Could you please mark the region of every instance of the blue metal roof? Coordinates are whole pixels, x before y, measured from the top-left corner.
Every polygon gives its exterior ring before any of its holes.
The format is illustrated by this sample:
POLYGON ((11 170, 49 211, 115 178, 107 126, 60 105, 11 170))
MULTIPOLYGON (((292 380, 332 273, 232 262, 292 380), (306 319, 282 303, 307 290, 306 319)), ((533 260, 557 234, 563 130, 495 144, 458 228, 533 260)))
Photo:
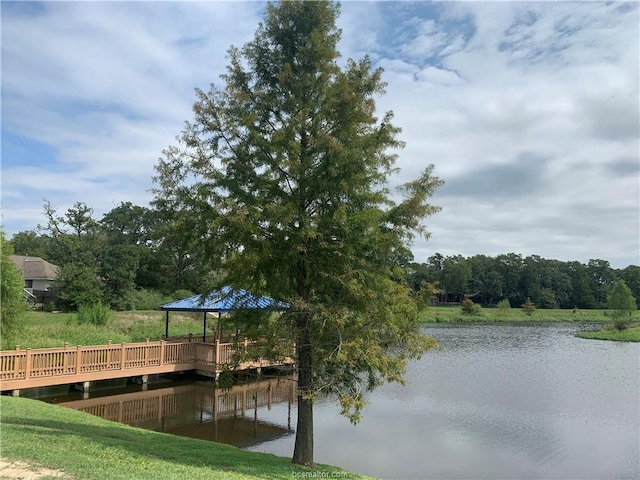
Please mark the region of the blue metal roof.
POLYGON ((281 310, 289 307, 281 302, 277 302, 273 299, 269 297, 257 296, 245 290, 241 289, 235 290, 228 286, 218 291, 211 292, 207 295, 197 295, 160 306, 160 310, 177 311, 206 312, 227 312, 238 309, 281 310))

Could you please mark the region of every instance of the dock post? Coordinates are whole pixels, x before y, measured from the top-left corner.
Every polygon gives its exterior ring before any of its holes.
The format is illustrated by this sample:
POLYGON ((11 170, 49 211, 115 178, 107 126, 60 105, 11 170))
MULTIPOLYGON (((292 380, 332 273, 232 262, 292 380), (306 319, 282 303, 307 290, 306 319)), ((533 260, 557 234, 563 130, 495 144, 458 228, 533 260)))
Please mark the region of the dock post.
POLYGON ((90 382, 89 381, 85 381, 84 383, 83 381, 83 399, 88 399, 89 397, 90 382))
MULTIPOLYGON (((15 347, 16 355, 14 358, 14 369, 13 378, 15 379, 19 378, 20 364, 20 358, 18 355, 20 352, 20 345, 16 345, 15 347)), ((26 364, 25 362, 25 366, 26 368, 26 364)))
POLYGON ((142 381, 142 390, 145 391, 148 389, 148 375, 142 375, 141 379, 142 381))
POLYGON ((14 397, 19 397, 20 395, 20 390, 16 390, 18 389, 11 391, 11 395, 14 397))

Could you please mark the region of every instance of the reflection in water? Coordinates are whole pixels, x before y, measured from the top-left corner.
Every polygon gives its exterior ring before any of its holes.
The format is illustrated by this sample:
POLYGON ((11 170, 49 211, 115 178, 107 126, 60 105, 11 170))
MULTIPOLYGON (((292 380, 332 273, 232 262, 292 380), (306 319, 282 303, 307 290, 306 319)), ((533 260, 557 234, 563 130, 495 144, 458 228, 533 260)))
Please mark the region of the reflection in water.
POLYGON ((58 405, 76 409, 110 420, 155 431, 225 443, 241 447, 246 447, 292 434, 290 414, 285 426, 258 420, 258 412, 263 409, 270 410, 275 404, 285 404, 289 412, 294 401, 294 380, 290 375, 236 386, 229 389, 220 389, 200 383, 145 390, 74 401, 57 401, 58 405))

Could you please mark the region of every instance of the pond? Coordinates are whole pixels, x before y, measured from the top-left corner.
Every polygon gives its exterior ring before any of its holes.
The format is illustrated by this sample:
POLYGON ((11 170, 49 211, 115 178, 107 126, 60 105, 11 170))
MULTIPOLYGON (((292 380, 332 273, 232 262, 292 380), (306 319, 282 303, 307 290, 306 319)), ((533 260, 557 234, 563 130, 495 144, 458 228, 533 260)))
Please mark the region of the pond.
MULTIPOLYGON (((315 461, 382 478, 415 479, 503 479, 526 478, 549 479, 637 479, 640 474, 640 345, 579 339, 572 335, 587 326, 575 324, 531 325, 436 325, 425 327, 424 332, 437 338, 444 349, 430 352, 408 367, 406 386, 386 385, 369 394, 362 423, 354 427, 340 415, 336 403, 321 399, 315 406, 315 461)), ((247 449, 290 457, 293 451, 296 408, 289 378, 242 386, 226 393, 201 384, 156 385, 141 393, 140 387, 128 387, 117 395, 71 402, 68 396, 57 401, 105 417, 151 429, 234 444, 247 449)))
MULTIPOLYGON (((315 461, 383 478, 416 479, 513 479, 518 478, 567 479, 640 478, 640 401, 639 378, 640 345, 579 339, 572 335, 585 325, 550 325, 464 325, 426 327, 424 332, 436 337, 445 349, 429 353, 409 367, 406 386, 387 384, 371 394, 361 424, 353 426, 339 415, 334 403, 320 402, 315 408, 315 461)), ((284 437, 249 449, 289 456, 293 449, 293 437, 284 437)), ((261 417, 267 421, 279 421, 284 414, 276 408, 261 417)))

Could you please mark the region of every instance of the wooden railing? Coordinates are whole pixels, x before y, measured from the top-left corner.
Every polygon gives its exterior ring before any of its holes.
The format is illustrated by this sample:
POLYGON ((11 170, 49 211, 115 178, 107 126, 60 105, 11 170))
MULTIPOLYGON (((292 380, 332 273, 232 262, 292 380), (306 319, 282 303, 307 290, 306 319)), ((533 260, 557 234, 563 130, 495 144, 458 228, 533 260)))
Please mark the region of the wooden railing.
MULTIPOLYGON (((33 349, 21 350, 19 345, 15 350, 0 352, 0 390, 12 390, 79 382, 92 381, 188 370, 197 370, 213 374, 218 373, 232 364, 235 352, 233 343, 205 343, 187 342, 177 343, 164 341, 152 342, 148 340, 144 342, 70 347, 66 344, 63 348, 33 349)), ((266 361, 259 359, 255 361, 241 363, 237 368, 253 368, 271 365, 266 361)), ((240 348, 246 348, 249 344, 245 342, 240 348)))

